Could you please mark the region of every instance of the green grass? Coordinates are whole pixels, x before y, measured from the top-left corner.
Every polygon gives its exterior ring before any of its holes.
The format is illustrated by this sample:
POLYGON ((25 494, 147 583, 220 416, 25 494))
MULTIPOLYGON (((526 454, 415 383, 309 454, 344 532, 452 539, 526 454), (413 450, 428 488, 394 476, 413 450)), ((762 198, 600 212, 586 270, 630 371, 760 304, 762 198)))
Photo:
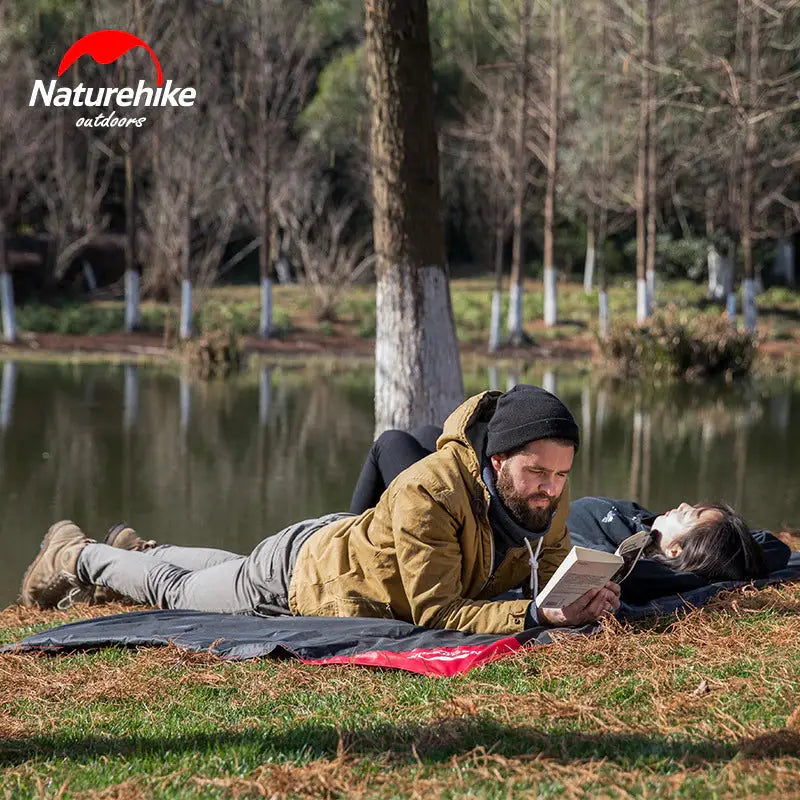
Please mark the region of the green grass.
MULTIPOLYGON (((55 306, 28 304, 18 308, 18 324, 23 331, 80 334, 97 334, 121 331, 123 322, 123 305, 121 301, 103 301, 55 306)), ((596 325, 598 299, 596 290, 586 295, 579 283, 559 285, 559 324, 550 330, 542 327, 543 301, 541 282, 528 280, 524 297, 524 319, 529 330, 538 340, 559 340, 593 330, 596 325)), ((222 325, 238 335, 255 334, 259 320, 259 289, 255 286, 213 288, 196 292, 194 321, 196 329, 203 332, 222 325)), ((489 278, 456 279, 451 283, 453 308, 459 340, 466 344, 484 344, 488 339, 493 280, 489 278)), ((800 319, 800 293, 776 287, 757 298, 765 337, 778 341, 788 341, 795 337, 800 319)), ((297 329, 318 330, 325 335, 330 323, 320 323, 313 318, 313 297, 303 286, 279 286, 274 289, 274 324, 278 335, 286 335, 297 329)), ((371 338, 375 331, 374 286, 359 286, 350 290, 335 308, 337 317, 356 337, 371 338)), ((698 314, 719 315, 720 307, 704 303, 705 290, 702 284, 681 280, 663 284, 658 290, 658 304, 690 309, 698 314)), ((609 288, 610 317, 633 317, 635 313, 635 288, 632 280, 621 280, 609 288)), ((143 330, 160 333, 168 316, 173 329, 176 324, 176 307, 147 301, 142 308, 143 330)), ((505 321, 508 299, 504 292, 502 310, 505 321)))
MULTIPOLYGON (((15 798, 54 797, 173 798, 204 797, 471 797, 475 798, 609 796, 710 798, 795 795, 800 752, 800 585, 726 596, 682 619, 649 620, 630 627, 612 626, 594 637, 570 637, 479 668, 460 678, 434 679, 393 671, 303 665, 296 662, 263 660, 230 663, 172 648, 113 650, 60 656, 0 655, 0 794, 15 798)), ((103 612, 98 608, 48 614, 10 609, 0 615, 0 641, 8 642, 58 622, 103 612)))

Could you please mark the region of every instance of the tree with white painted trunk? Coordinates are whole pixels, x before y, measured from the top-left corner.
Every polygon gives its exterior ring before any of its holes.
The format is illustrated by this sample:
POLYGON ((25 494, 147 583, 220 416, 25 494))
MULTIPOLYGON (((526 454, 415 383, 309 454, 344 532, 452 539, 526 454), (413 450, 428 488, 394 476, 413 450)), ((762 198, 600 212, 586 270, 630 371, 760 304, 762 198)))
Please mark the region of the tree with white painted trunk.
POLYGON ((569 25, 564 29, 565 65, 569 67, 572 80, 568 91, 563 92, 563 111, 559 116, 570 122, 564 125, 563 145, 559 146, 559 182, 570 189, 573 196, 562 190, 567 216, 571 207, 574 217, 585 216, 587 234, 584 267, 584 292, 589 294, 595 284, 598 292, 598 334, 605 338, 609 324, 608 284, 605 259, 608 235, 629 229, 631 211, 629 174, 636 161, 635 140, 625 132, 635 127, 634 109, 628 98, 632 90, 630 77, 613 68, 615 60, 628 58, 628 31, 615 23, 616 0, 593 0, 587 24, 576 30, 569 25), (581 65, 576 75, 575 60, 581 65))
MULTIPOLYGON (((131 126, 119 134, 125 180, 124 191, 125 225, 124 328, 127 333, 132 333, 141 326, 141 301, 142 267, 139 257, 138 234, 140 221, 138 199, 139 185, 142 180, 143 150, 149 140, 131 126)), ((98 29, 109 25, 109 17, 119 17, 120 29, 134 31, 146 41, 156 45, 156 22, 151 0, 135 0, 128 4, 117 4, 106 0, 105 4, 92 5, 98 29)), ((118 64, 121 85, 133 85, 135 72, 131 68, 130 59, 118 64)))
POLYGON ((594 204, 590 202, 587 215, 586 252, 585 251, 583 285, 584 293, 588 295, 592 292, 594 281, 596 258, 596 209, 594 204))
POLYGON ((147 236, 145 261, 148 265, 143 288, 156 294, 173 294, 178 286, 180 290, 180 339, 192 336, 193 288, 211 286, 219 276, 223 255, 239 217, 239 205, 232 189, 228 167, 220 152, 220 143, 226 134, 228 118, 224 102, 226 96, 219 50, 226 44, 211 36, 215 26, 213 15, 195 17, 187 7, 181 7, 179 23, 163 41, 163 69, 191 69, 203 83, 204 105, 181 109, 179 114, 161 113, 154 119, 151 180, 140 206, 147 236))
POLYGON ((686 161, 686 172, 693 184, 702 187, 705 195, 698 193, 697 200, 704 201, 708 244, 709 296, 724 297, 729 318, 734 320, 737 312, 736 273, 741 267, 743 320, 748 329, 756 327, 755 296, 759 287, 759 242, 790 236, 800 228, 800 201, 796 195, 799 170, 796 137, 790 137, 799 105, 796 94, 796 64, 787 54, 787 45, 796 35, 800 10, 794 0, 777 0, 766 5, 755 0, 739 0, 729 25, 711 22, 708 31, 698 30, 698 20, 691 21, 699 54, 685 78, 693 93, 703 86, 694 110, 698 121, 698 142, 687 142, 686 151, 695 154, 686 161))
POLYGON ((25 105, 30 88, 27 78, 33 68, 30 55, 11 34, 13 14, 7 6, 0 4, 0 74, 0 338, 13 343, 18 337, 13 281, 7 246, 7 238, 15 234, 25 196, 29 191, 35 175, 41 170, 46 144, 47 131, 33 115, 19 112, 25 105))
POLYGON ((138 223, 138 213, 136 171, 136 144, 132 128, 128 128, 123 158, 125 175, 125 293, 125 311, 124 324, 126 332, 131 333, 140 326, 141 272, 138 256, 137 231, 138 223))
POLYGON ((717 302, 725 302, 727 292, 730 281, 731 264, 721 249, 720 236, 717 230, 717 219, 719 215, 719 190, 715 187, 710 186, 706 188, 705 201, 705 221, 707 245, 707 294, 708 298, 717 302))
POLYGON ((635 181, 636 225, 636 259, 637 323, 644 323, 651 314, 650 286, 654 284, 655 209, 650 212, 655 190, 650 187, 654 180, 652 151, 655 133, 653 129, 654 113, 650 106, 654 103, 653 69, 655 0, 641 0, 642 18, 642 40, 640 61, 641 83, 639 102, 638 159, 635 181), (648 268, 650 277, 648 282, 648 268))
MULTIPOLYGON (((744 322, 748 330, 755 331, 757 311, 753 251, 753 218, 754 162, 758 146, 758 136, 755 123, 748 117, 745 126, 744 159, 741 182, 741 242, 743 258, 742 307, 744 322)), ((749 109, 757 107, 760 75, 760 42, 761 10, 758 5, 754 5, 749 14, 750 37, 748 101, 749 109)))
POLYGON ((6 244, 6 233, 2 214, 0 214, 0 313, 3 339, 8 342, 14 342, 16 338, 16 319, 12 277, 8 268, 6 244))
POLYGON ((457 53, 459 70, 475 90, 476 101, 468 106, 460 118, 445 125, 442 133, 443 153, 447 158, 442 174, 450 179, 450 192, 463 208, 471 246, 488 269, 490 264, 494 275, 488 348, 489 352, 495 352, 502 346, 503 332, 502 303, 506 243, 512 230, 514 189, 519 178, 514 121, 518 112, 518 76, 507 68, 505 53, 512 53, 518 45, 515 37, 499 30, 497 20, 492 18, 489 7, 478 4, 469 10, 484 45, 480 53, 473 47, 457 53))
POLYGON ((462 69, 481 94, 481 102, 467 113, 462 121, 448 125, 444 132, 444 146, 453 163, 450 168, 458 176, 455 191, 459 191, 468 219, 467 227, 472 235, 471 244, 487 267, 491 263, 494 275, 488 348, 489 352, 495 352, 502 346, 502 302, 505 246, 511 229, 512 215, 511 198, 516 175, 514 141, 509 134, 510 104, 513 94, 508 75, 502 70, 482 71, 473 61, 464 59, 462 69))
POLYGON ((423 423, 439 424, 465 396, 449 289, 449 278, 445 259, 439 183, 438 151, 433 114, 433 90, 427 0, 367 0, 365 25, 367 82, 371 103, 371 155, 377 283, 376 298, 377 317, 375 411, 376 433, 392 427, 407 429, 423 423))
POLYGON ((272 333, 272 284, 277 237, 276 215, 293 201, 291 180, 298 167, 291 132, 310 95, 315 75, 313 60, 319 46, 319 37, 311 21, 312 11, 308 3, 298 0, 242 0, 230 9, 236 33, 233 58, 238 67, 232 83, 232 113, 227 133, 221 140, 221 150, 229 169, 233 187, 255 233, 254 244, 258 250, 261 305, 259 336, 267 339, 272 333))
POLYGON ((530 341, 523 328, 524 262, 524 214, 525 200, 528 184, 528 157, 527 134, 530 34, 532 14, 532 0, 521 0, 519 31, 519 45, 517 65, 518 94, 517 99, 518 105, 516 125, 516 170, 513 194, 513 223, 512 257, 508 317, 507 323, 509 343, 517 347, 530 341))
POLYGON ((561 47, 563 27, 563 9, 561 0, 551 0, 550 27, 550 76, 548 122, 548 144, 546 168, 547 173, 544 214, 544 245, 543 268, 544 292, 544 322, 547 327, 555 326, 558 319, 557 296, 557 278, 554 260, 556 202, 558 172, 558 145, 561 84, 561 47))
POLYGON ((647 287, 648 314, 652 314, 656 299, 656 266, 657 220, 658 168, 658 68, 656 44, 656 32, 657 0, 648 0, 646 25, 648 29, 647 42, 649 49, 647 56, 647 63, 642 66, 649 72, 647 103, 648 124, 647 151, 647 240, 645 274, 647 287))

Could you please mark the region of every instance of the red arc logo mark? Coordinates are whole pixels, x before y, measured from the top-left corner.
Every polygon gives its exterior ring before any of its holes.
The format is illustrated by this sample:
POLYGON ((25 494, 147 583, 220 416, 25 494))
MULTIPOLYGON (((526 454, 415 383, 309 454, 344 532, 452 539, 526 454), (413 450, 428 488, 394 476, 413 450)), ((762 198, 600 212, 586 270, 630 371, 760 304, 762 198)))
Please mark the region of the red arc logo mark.
POLYGON ((108 29, 92 32, 82 37, 73 44, 65 53, 58 67, 57 76, 59 77, 76 61, 83 55, 88 54, 97 62, 103 64, 110 64, 135 47, 142 47, 146 49, 155 64, 157 72, 157 85, 161 86, 164 82, 160 62, 151 48, 142 39, 125 31, 108 29))

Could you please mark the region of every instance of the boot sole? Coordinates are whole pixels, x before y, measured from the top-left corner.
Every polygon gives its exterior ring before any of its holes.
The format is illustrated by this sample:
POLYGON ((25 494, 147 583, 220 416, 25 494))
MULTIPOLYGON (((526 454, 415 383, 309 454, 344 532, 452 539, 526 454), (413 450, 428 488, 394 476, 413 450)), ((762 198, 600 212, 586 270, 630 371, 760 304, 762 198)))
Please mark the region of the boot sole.
POLYGON ((119 523, 112 526, 109 530, 104 540, 104 543, 109 546, 114 546, 114 542, 120 533, 130 526, 124 523, 119 523))
POLYGON ((151 549, 158 544, 153 540, 145 540, 138 536, 133 528, 129 525, 125 523, 117 523, 110 528, 103 542, 109 546, 130 551, 142 552, 151 549), (118 537, 126 530, 133 531, 141 545, 127 546, 116 544, 118 537))
POLYGON ((27 608, 40 607, 35 601, 26 601, 25 594, 25 587, 28 581, 29 576, 33 573, 43 557, 56 533, 66 525, 75 525, 71 520, 62 520, 53 524, 48 531, 41 543, 39 553, 24 574, 20 589, 19 604, 27 608))

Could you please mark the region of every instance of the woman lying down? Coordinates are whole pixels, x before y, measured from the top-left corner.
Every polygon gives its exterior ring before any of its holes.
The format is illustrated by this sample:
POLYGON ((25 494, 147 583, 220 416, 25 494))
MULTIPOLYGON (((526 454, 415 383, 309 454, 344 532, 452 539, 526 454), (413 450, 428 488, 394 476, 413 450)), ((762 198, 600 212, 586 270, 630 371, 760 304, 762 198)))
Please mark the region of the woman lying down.
POLYGON ((714 582, 748 580, 761 577, 786 566, 790 556, 790 548, 765 530, 751 531, 742 517, 727 504, 692 504, 684 503, 659 515, 654 514, 633 501, 594 497, 572 500, 567 524, 573 544, 612 553, 629 536, 642 530, 651 532, 650 543, 631 572, 621 584, 621 599, 629 604, 643 604, 655 598, 685 592, 714 582))
MULTIPOLYGON (((762 577, 787 565, 791 551, 784 543, 764 530, 751 531, 742 517, 728 505, 720 503, 691 505, 685 502, 661 514, 655 514, 633 501, 600 497, 585 497, 571 500, 567 524, 572 544, 613 553, 622 542, 633 534, 643 530, 651 533, 650 542, 631 572, 621 584, 621 600, 631 604, 643 604, 655 598, 685 592, 715 582, 748 580, 762 577)), ((374 442, 362 468, 352 499, 350 511, 357 514, 375 505, 382 492, 401 471, 434 451, 442 428, 435 426, 424 426, 409 433, 397 430, 386 431, 374 442)))

